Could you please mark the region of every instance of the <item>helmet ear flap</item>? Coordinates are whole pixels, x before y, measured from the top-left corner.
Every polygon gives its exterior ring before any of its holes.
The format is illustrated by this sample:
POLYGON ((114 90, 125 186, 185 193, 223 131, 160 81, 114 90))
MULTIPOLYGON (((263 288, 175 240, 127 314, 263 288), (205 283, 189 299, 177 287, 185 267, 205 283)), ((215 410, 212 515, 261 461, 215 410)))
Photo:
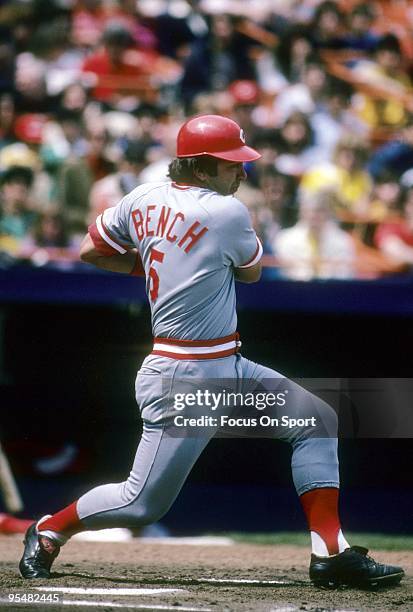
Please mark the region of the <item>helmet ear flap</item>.
POLYGON ((206 155, 229 161, 240 162, 254 161, 260 157, 259 153, 245 144, 245 138, 244 131, 236 122, 229 118, 218 115, 201 115, 190 119, 182 126, 178 134, 177 143, 177 157, 190 157, 206 155))

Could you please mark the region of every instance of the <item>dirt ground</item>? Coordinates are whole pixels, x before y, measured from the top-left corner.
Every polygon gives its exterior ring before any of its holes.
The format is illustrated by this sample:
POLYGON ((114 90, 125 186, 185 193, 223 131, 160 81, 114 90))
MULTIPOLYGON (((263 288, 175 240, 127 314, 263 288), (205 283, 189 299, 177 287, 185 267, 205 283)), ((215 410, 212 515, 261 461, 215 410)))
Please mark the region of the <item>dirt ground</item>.
POLYGON ((277 610, 287 612, 298 610, 317 611, 400 611, 413 610, 413 553, 372 551, 377 560, 402 565, 407 574, 400 586, 386 589, 365 591, 354 589, 327 590, 313 588, 308 579, 308 549, 290 546, 261 546, 245 544, 214 546, 148 543, 139 539, 121 543, 71 541, 65 547, 53 566, 54 574, 51 580, 25 581, 19 577, 17 565, 22 549, 20 536, 0 536, 0 608, 16 612, 29 609, 70 610, 141 610, 248 611, 267 612, 277 610), (62 595, 64 603, 47 605, 45 601, 23 604, 10 601, 11 597, 35 594, 38 598, 48 592, 38 590, 34 587, 58 588, 67 587, 99 588, 104 591, 80 593, 66 593, 62 595), (118 588, 151 590, 140 593, 105 591, 118 588), (233 583, 234 580, 257 580, 259 583, 233 583), (262 581, 280 581, 268 585, 262 581), (214 583, 211 579, 224 581, 214 583))

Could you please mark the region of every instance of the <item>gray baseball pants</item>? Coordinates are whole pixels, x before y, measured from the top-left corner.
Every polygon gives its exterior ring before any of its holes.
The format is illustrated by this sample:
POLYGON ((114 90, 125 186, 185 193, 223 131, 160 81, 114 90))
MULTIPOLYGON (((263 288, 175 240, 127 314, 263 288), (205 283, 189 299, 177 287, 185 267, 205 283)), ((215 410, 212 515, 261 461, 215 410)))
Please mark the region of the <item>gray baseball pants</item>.
MULTIPOLYGON (((193 466, 210 439, 217 432, 211 427, 207 435, 179 437, 168 435, 166 421, 171 394, 165 393, 165 379, 171 393, 179 380, 212 380, 221 378, 236 380, 239 391, 245 391, 252 381, 260 381, 264 388, 278 389, 286 379, 275 371, 236 354, 225 358, 200 360, 178 360, 167 357, 149 355, 144 361, 136 379, 136 397, 144 424, 143 432, 129 477, 123 482, 97 486, 78 499, 77 510, 80 518, 87 529, 99 529, 113 527, 140 527, 159 520, 171 507, 193 466)), ((274 431, 274 437, 292 444, 292 475, 297 494, 301 495, 314 488, 339 487, 337 448, 337 415, 328 404, 292 382, 289 388, 289 397, 282 413, 298 418, 316 414, 323 425, 324 437, 313 435, 301 427, 274 431)))

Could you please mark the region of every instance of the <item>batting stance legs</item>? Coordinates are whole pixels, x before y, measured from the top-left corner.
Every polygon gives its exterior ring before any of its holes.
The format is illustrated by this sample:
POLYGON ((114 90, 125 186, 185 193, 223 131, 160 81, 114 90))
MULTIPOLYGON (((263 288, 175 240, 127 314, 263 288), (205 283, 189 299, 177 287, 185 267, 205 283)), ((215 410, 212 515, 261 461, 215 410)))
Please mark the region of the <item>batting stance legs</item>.
MULTIPOLYGON (((273 371, 253 363, 240 356, 233 356, 225 359, 211 360, 207 363, 192 361, 177 361, 161 357, 149 357, 144 363, 137 378, 137 397, 144 422, 144 431, 129 478, 123 483, 106 485, 93 489, 78 500, 76 509, 83 528, 95 529, 119 526, 138 527, 156 521, 166 513, 174 501, 194 464, 218 427, 205 428, 200 435, 171 434, 167 426, 169 402, 175 388, 180 388, 179 380, 192 380, 202 388, 203 381, 221 377, 237 379, 241 382, 246 379, 250 385, 253 379, 283 381, 282 377, 273 371), (165 389, 165 379, 170 385, 171 389, 165 389)), ((293 451, 292 467, 294 482, 299 496, 319 487, 339 488, 336 438, 311 438, 296 429, 286 429, 282 436, 292 443, 293 451)), ((305 406, 308 412, 317 410, 331 434, 335 434, 336 421, 334 412, 320 400, 297 386, 289 388, 297 396, 290 399, 294 405, 290 413, 296 416, 303 415, 305 406)), ((42 533, 62 530, 52 529, 54 522, 52 518, 39 525, 42 533)))
MULTIPOLYGON (((164 357, 150 356, 146 358, 137 376, 136 393, 144 424, 143 433, 129 477, 125 482, 104 485, 94 488, 68 507, 50 517, 42 519, 37 526, 40 536, 60 546, 74 533, 87 529, 98 529, 119 526, 139 527, 158 520, 168 511, 178 494, 195 462, 217 429, 210 427, 199 436, 179 437, 168 434, 168 403, 175 386, 181 380, 203 381, 221 378, 236 380, 240 391, 245 393, 253 382, 273 391, 287 380, 276 372, 248 360, 238 354, 226 358, 201 361, 176 360, 164 357), (171 387, 165 390, 165 379, 171 387)), ((313 552, 319 555, 328 555, 340 552, 349 546, 341 533, 337 510, 338 489, 339 485, 336 430, 336 415, 328 405, 292 382, 289 387, 290 397, 282 412, 297 419, 314 413, 323 425, 325 437, 312 436, 302 428, 287 428, 275 435, 292 445, 292 473, 295 486, 307 516, 312 536, 313 552)))

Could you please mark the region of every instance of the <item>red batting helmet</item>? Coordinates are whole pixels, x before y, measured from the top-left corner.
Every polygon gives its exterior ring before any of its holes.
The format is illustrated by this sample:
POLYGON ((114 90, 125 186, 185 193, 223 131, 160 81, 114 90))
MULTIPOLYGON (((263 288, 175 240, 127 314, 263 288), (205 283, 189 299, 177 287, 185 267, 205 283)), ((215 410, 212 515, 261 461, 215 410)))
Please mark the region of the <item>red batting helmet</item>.
POLYGON ((217 115, 202 115, 190 119, 180 128, 177 139, 177 157, 181 158, 206 155, 229 161, 240 162, 254 161, 262 157, 257 151, 250 147, 246 146, 245 139, 243 131, 237 123, 229 118, 217 115))

